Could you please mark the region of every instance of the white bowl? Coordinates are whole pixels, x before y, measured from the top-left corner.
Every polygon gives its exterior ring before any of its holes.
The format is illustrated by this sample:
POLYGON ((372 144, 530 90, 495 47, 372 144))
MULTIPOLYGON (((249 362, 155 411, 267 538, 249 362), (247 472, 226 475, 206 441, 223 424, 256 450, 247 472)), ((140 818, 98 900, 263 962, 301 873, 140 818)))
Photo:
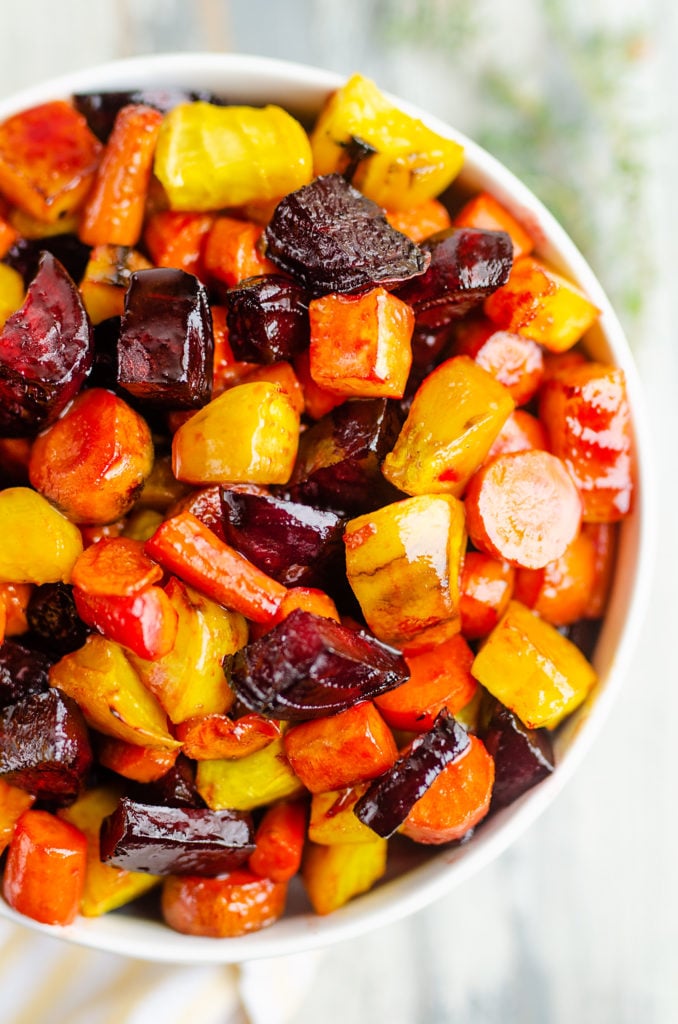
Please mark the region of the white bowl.
MULTIPOLYGON (((637 639, 648 595, 652 568, 652 452, 637 375, 622 329, 595 275, 562 228, 524 185, 491 155, 448 125, 401 100, 398 105, 424 120, 439 133, 462 142, 467 156, 459 182, 471 190, 487 189, 524 222, 538 242, 538 252, 577 282, 603 313, 587 341, 593 357, 618 365, 626 372, 638 455, 638 484, 633 514, 623 524, 613 591, 594 661, 601 680, 590 700, 567 723, 556 739, 557 768, 553 775, 508 808, 492 817, 466 845, 445 849, 411 846, 411 855, 392 865, 386 882, 326 918, 311 914, 298 891, 292 893, 287 916, 270 928, 240 939, 212 939, 184 936, 132 908, 96 919, 80 918, 68 928, 45 927, 13 912, 0 899, 0 915, 39 930, 90 947, 157 961, 196 962, 232 962, 293 953, 346 939, 419 910, 476 872, 511 844, 547 807, 573 773, 599 731, 619 689, 637 639)), ((271 102, 312 114, 343 80, 335 74, 306 66, 249 56, 194 53, 144 57, 108 64, 55 79, 23 91, 0 103, 0 120, 29 106, 79 92, 174 86, 210 90, 235 102, 256 103, 271 102)))

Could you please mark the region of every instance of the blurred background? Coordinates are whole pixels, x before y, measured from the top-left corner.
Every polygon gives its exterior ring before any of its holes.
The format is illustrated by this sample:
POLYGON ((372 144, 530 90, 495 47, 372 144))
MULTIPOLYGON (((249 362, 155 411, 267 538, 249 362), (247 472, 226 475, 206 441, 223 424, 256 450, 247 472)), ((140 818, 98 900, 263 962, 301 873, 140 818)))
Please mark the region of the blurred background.
POLYGON ((556 803, 508 853, 434 906, 395 926, 333 948, 318 958, 291 1018, 291 1024, 361 1021, 395 1024, 664 1024, 678 1020, 678 898, 675 729, 678 712, 676 661, 670 646, 676 617, 675 446, 678 435, 678 365, 674 308, 678 227, 678 123, 675 112, 678 11, 672 0, 367 0, 52 0, 5 0, 0 45, 0 95, 49 76, 117 57, 176 50, 234 51, 286 58, 348 73, 359 70, 392 91, 441 116, 493 151, 541 197, 573 236, 607 289, 624 323, 644 381, 657 450, 659 561, 650 613, 624 690, 594 750, 556 803))

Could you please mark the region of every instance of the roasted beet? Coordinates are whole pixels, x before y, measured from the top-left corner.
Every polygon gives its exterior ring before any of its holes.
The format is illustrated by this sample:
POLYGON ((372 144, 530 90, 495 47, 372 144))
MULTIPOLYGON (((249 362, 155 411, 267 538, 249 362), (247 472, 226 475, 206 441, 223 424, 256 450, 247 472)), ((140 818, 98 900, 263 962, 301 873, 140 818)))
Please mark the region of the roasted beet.
POLYGON ((150 405, 171 409, 201 408, 211 398, 214 344, 211 317, 205 289, 195 276, 174 268, 159 268, 134 272, 125 299, 125 309, 118 342, 118 383, 130 394, 150 405))
POLYGON ((0 646, 0 707, 5 707, 16 703, 35 693, 48 691, 49 686, 49 669, 52 661, 43 653, 29 649, 19 642, 7 639, 0 646))
POLYGON ((224 300, 227 310, 228 340, 237 359, 257 363, 270 364, 283 360, 291 360, 308 346, 310 339, 308 308, 309 297, 302 286, 281 275, 270 274, 246 279, 225 293, 224 300))
POLYGON ((266 255, 273 263, 296 278, 315 296, 333 292, 345 293, 366 290, 377 285, 387 286, 406 281, 423 273, 431 258, 403 235, 390 227, 382 209, 351 186, 341 175, 331 174, 319 178, 287 196, 279 203, 265 232, 266 255))
POLYGON ((79 94, 73 96, 74 106, 85 118, 91 131, 103 142, 108 139, 118 112, 125 106, 141 104, 152 107, 164 113, 169 111, 179 104, 199 100, 215 103, 221 102, 211 93, 206 91, 192 91, 175 88, 167 89, 145 89, 79 94))
POLYGON ((405 820, 414 804, 419 800, 444 768, 458 758, 469 746, 468 733, 444 708, 437 716, 431 729, 414 740, 405 755, 390 769, 373 782, 354 806, 354 812, 360 821, 385 839, 393 834, 405 820))
POLYGON ((431 254, 430 265, 424 275, 398 289, 396 294, 414 308, 418 327, 440 327, 464 315, 507 281, 512 266, 513 250, 511 238, 507 233, 468 228, 450 228, 435 234, 421 243, 421 248, 431 254))
POLYGON ((0 712, 0 776, 10 783, 35 794, 38 798, 65 805, 76 798, 81 789, 92 762, 92 753, 85 721, 77 703, 54 688, 46 692, 36 693, 0 712))
POLYGON ((568 626, 563 627, 559 630, 579 648, 588 660, 592 660, 598 641, 603 623, 603 619, 580 619, 568 626))
POLYGON ((225 540, 223 528, 223 519, 221 495, 219 486, 213 486, 190 492, 188 496, 184 498, 171 510, 171 515, 181 511, 190 512, 221 539, 225 540))
POLYGON ((20 272, 27 286, 36 275, 41 255, 46 251, 51 253, 62 265, 75 282, 80 282, 90 257, 91 247, 81 242, 75 235, 61 234, 37 239, 20 238, 11 247, 2 261, 20 272))
POLYGON ((27 618, 30 628, 28 639, 31 645, 58 657, 76 650, 83 645, 90 631, 77 613, 71 587, 62 583, 51 583, 38 586, 32 592, 27 609, 27 618))
POLYGON ((506 806, 539 782, 553 771, 555 762, 550 733, 546 729, 530 730, 509 710, 498 701, 489 712, 489 721, 483 732, 484 743, 495 762, 495 779, 491 807, 495 809, 506 806))
POLYGON ((80 389, 92 365, 93 355, 92 328, 75 285, 61 264, 49 253, 45 252, 41 257, 37 273, 30 285, 23 306, 8 318, 0 335, 0 434, 23 436, 34 434, 54 421, 80 389))
POLYGON ((180 753, 173 767, 157 781, 149 783, 130 783, 128 787, 129 795, 139 803, 169 807, 202 808, 206 805, 195 787, 195 764, 180 753))
POLYGON ((107 318, 94 326, 94 362, 92 372, 87 382, 87 386, 105 388, 113 391, 117 390, 117 350, 121 321, 120 316, 107 318))
POLYGON ((208 809, 165 807, 141 804, 123 796, 114 814, 103 820, 100 836, 101 861, 129 870, 156 874, 186 874, 213 877, 232 870, 243 864, 254 850, 252 821, 249 814, 230 810, 212 811, 208 809))
POLYGON ((369 699, 395 687, 409 678, 409 670, 401 653, 362 631, 354 631, 334 621, 297 609, 265 636, 240 651, 233 660, 231 683, 238 697, 247 708, 273 718, 298 721, 322 717, 345 710, 360 700, 369 699))
POLYGON ((380 472, 381 462, 394 445, 401 428, 401 421, 396 404, 382 398, 346 402, 333 410, 301 435, 297 459, 287 490, 292 500, 355 514, 371 511, 400 497, 400 493, 387 482, 380 472))
POLYGON ((344 549, 342 538, 345 519, 334 512, 266 495, 259 495, 223 489, 222 496, 224 533, 227 542, 274 579, 286 586, 323 586, 330 573, 340 564, 344 549))

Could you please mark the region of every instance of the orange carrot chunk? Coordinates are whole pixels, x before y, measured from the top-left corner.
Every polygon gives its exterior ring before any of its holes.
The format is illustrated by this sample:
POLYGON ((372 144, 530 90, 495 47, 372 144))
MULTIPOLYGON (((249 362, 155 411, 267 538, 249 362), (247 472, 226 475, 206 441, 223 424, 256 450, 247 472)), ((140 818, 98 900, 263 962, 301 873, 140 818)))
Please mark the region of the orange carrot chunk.
POLYGON ((481 552, 470 551, 466 554, 461 577, 461 595, 460 606, 462 633, 469 640, 478 639, 490 633, 505 612, 512 595, 516 570, 507 564, 481 552))
POLYGON ((199 277, 204 277, 202 255, 206 238, 214 223, 214 217, 209 214, 164 210, 153 214, 148 218, 144 231, 144 242, 154 264, 160 267, 171 267, 178 268, 199 277))
POLYGON ((240 869, 215 878, 188 876, 169 877, 164 884, 162 896, 162 914, 168 925, 181 933, 219 938, 237 937, 258 930, 275 922, 283 914, 286 898, 287 884, 260 877, 247 870, 240 869))
POLYGON ((307 812, 305 804, 299 801, 282 801, 268 808, 261 821, 255 835, 255 851, 251 854, 248 862, 251 871, 260 876, 269 878, 276 882, 286 882, 296 874, 301 864, 306 830, 307 812))
POLYGON ((3 882, 3 895, 11 907, 26 916, 45 924, 64 925, 72 923, 77 914, 84 889, 87 854, 87 840, 83 833, 73 826, 45 811, 27 810, 19 820, 9 847, 3 882))
POLYGON ((179 748, 172 750, 139 746, 123 740, 101 734, 97 746, 98 761, 103 766, 126 778, 142 783, 149 783, 159 780, 173 767, 179 752, 179 748))
POLYGON ((261 571, 235 550, 222 541, 192 514, 184 512, 164 522, 145 545, 146 553, 170 571, 214 600, 256 622, 272 622, 287 589, 261 571))
POLYGON ((338 391, 320 385, 311 377, 310 360, 310 353, 308 348, 294 360, 294 370, 303 390, 305 409, 306 413, 314 420, 318 420, 346 400, 346 396, 338 391))
POLYGON ((516 409, 506 420, 495 440, 487 456, 487 462, 499 455, 517 451, 524 451, 532 449, 548 450, 549 446, 546 432, 540 421, 536 417, 522 409, 516 409))
POLYGON ((615 524, 603 523, 584 523, 582 527, 582 533, 589 537, 594 547, 594 581, 591 587, 583 617, 594 619, 601 617, 605 610, 614 569, 616 549, 617 531, 615 524))
POLYGON ((468 486, 465 502, 468 533, 475 547, 514 566, 532 569, 542 568, 562 555, 579 531, 582 509, 579 494, 562 461, 548 452, 532 450, 501 455, 477 472, 468 486))
POLYGON ((207 274, 233 288, 245 278, 270 273, 279 273, 273 264, 262 255, 259 245, 264 228, 253 223, 229 217, 218 217, 214 223, 206 238, 203 252, 204 264, 207 274))
POLYGON ((0 583, 0 608, 4 609, 4 633, 6 637, 24 634, 28 629, 27 608, 34 587, 30 584, 0 583))
POLYGON ((519 569, 516 576, 515 599, 537 611, 541 618, 555 626, 563 626, 571 624, 584 616, 590 594, 594 586, 596 553, 592 540, 581 531, 561 556, 540 570, 519 569))
POLYGON ((517 333, 497 330, 494 324, 485 319, 476 319, 461 324, 456 337, 453 351, 455 355, 467 355, 507 388, 517 406, 524 405, 532 399, 538 390, 543 374, 543 352, 536 342, 517 333))
POLYGON ((73 593, 78 613, 84 622, 100 631, 107 639, 120 643, 142 658, 156 660, 167 654, 173 649, 177 633, 178 620, 176 612, 165 592, 157 586, 152 586, 142 592, 126 597, 116 597, 88 594, 75 587, 73 593))
POLYGON ((439 200, 431 199, 418 205, 399 211, 390 210, 386 211, 387 220, 392 227, 417 243, 437 232, 449 228, 451 224, 450 215, 446 208, 439 200))
POLYGON ((0 217, 0 258, 4 257, 19 236, 19 232, 9 223, 5 219, 4 217, 0 217))
POLYGON ((534 240, 513 215, 489 193, 483 191, 471 199, 455 216, 453 221, 454 227, 467 227, 487 230, 506 231, 510 236, 513 242, 514 260, 530 253, 534 247, 534 240))
POLYGON ((127 246, 135 246, 140 238, 156 142, 164 115, 155 109, 140 104, 123 107, 118 113, 97 172, 93 188, 86 202, 79 233, 80 241, 93 246, 105 244, 127 246))
POLYGON ((150 586, 162 579, 163 570, 144 553, 143 543, 126 537, 104 538, 87 548, 78 559, 72 571, 72 584, 89 595, 128 597, 146 590, 150 586))
POLYGON ((440 844, 460 839, 480 822, 488 812, 494 780, 494 760, 477 737, 469 735, 470 744, 465 753, 457 760, 445 767, 422 797, 414 804, 403 825, 401 831, 413 841, 428 844, 440 844))
POLYGON ((240 759, 263 749, 281 736, 281 725, 276 721, 265 718, 257 713, 248 713, 237 719, 233 719, 225 714, 212 713, 207 715, 190 718, 178 724, 175 731, 177 739, 181 741, 185 755, 193 760, 240 759))

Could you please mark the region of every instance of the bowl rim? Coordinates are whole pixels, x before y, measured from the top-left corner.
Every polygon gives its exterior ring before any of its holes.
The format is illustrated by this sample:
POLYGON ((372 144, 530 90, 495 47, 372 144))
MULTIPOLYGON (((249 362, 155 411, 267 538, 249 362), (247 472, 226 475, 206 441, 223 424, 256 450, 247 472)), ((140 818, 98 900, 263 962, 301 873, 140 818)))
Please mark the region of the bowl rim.
MULTIPOLYGON (((271 928, 240 938, 221 940, 182 935, 162 924, 118 912, 94 919, 80 918, 66 928, 43 925, 20 915, 0 899, 0 915, 26 927, 84 946, 153 961, 184 963, 233 963, 296 953, 344 941, 396 921, 432 903, 494 860, 542 814, 578 768, 604 723, 617 696, 638 640, 649 600, 656 548, 653 447, 641 385, 624 332, 598 279, 567 233, 538 199, 509 169, 467 136, 412 103, 388 94, 402 109, 418 117, 436 131, 461 143, 466 151, 461 180, 478 179, 536 230, 549 259, 572 276, 601 311, 600 330, 614 363, 626 373, 637 453, 637 487, 634 512, 624 527, 628 555, 626 571, 633 592, 620 594, 619 582, 613 587, 621 622, 618 639, 610 638, 610 661, 596 696, 586 714, 574 724, 569 746, 554 773, 478 831, 470 844, 440 851, 422 865, 358 898, 327 917, 305 914, 282 919, 271 928)), ((28 107, 83 91, 179 86, 195 88, 211 87, 227 94, 277 99, 267 91, 268 82, 288 91, 281 103, 292 106, 291 96, 316 108, 322 98, 347 80, 344 75, 304 64, 245 54, 188 52, 141 56, 108 62, 47 79, 0 100, 0 120, 28 107)))

